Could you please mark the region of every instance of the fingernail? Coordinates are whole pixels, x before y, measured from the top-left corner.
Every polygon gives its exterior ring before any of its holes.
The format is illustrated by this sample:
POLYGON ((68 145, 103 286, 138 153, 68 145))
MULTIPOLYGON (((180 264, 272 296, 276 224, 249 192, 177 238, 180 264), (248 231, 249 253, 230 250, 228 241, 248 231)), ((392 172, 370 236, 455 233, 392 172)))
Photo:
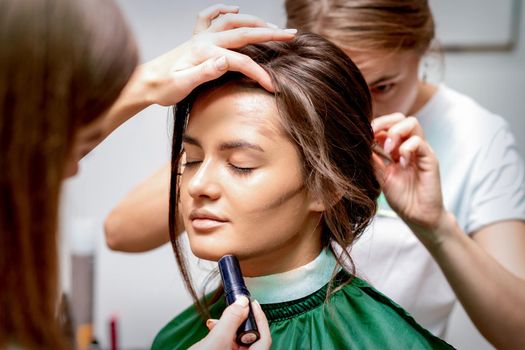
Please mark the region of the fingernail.
POLYGON ((280 28, 275 24, 268 22, 266 23, 268 27, 276 29, 280 28))
POLYGON ((246 307, 248 305, 249 301, 247 297, 246 296, 242 296, 236 300, 234 304, 244 307, 246 307))
POLYGON ((284 32, 291 34, 295 34, 297 33, 297 29, 296 29, 286 28, 288 29, 283 29, 284 32))
POLYGON ((388 154, 390 154, 393 148, 393 140, 391 138, 387 138, 384 143, 383 150, 388 154))
POLYGON ((407 159, 403 156, 401 156, 399 160, 399 162, 402 168, 406 168, 408 164, 408 163, 407 159))
POLYGON ((215 61, 215 65, 217 69, 222 70, 226 70, 228 67, 228 63, 225 56, 221 56, 215 61))

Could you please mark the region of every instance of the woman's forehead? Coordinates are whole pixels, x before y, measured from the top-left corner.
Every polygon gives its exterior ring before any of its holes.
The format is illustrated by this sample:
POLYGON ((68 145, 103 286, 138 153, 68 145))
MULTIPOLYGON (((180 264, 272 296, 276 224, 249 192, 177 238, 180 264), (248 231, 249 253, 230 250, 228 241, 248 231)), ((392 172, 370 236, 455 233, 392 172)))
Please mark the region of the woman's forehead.
POLYGON ((230 124, 240 127, 245 126, 260 129, 261 133, 269 135, 281 134, 283 129, 281 120, 274 96, 261 89, 248 88, 229 85, 204 93, 198 97, 193 106, 188 124, 188 131, 195 129, 200 129, 201 123, 230 124))

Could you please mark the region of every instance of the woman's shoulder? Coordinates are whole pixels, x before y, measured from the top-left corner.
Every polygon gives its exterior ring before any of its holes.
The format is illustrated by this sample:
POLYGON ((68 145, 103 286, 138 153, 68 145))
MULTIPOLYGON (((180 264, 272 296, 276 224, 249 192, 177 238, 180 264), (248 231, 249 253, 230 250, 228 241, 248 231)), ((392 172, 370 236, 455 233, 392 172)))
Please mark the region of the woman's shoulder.
MULTIPOLYGON (((332 287, 334 291, 327 300, 328 285, 309 296, 297 300, 275 304, 261 305, 269 321, 273 349, 343 349, 400 348, 435 349, 448 349, 452 347, 423 328, 403 309, 363 280, 355 277, 338 289, 339 282, 348 281, 349 275, 341 271, 332 287)), ((196 308, 190 306, 166 325, 155 338, 152 349, 186 349, 205 337, 208 331, 196 308)), ((225 307, 222 298, 210 307, 211 316, 218 319, 225 307)))
MULTIPOLYGON (((354 297, 355 307, 359 309, 373 322, 383 331, 387 329, 393 330, 395 335, 411 333, 413 337, 413 342, 428 346, 426 348, 448 349, 453 348, 448 343, 435 336, 422 326, 403 308, 388 297, 363 280, 355 277, 353 281, 353 286, 360 291, 358 298, 354 297)), ((355 295, 355 292, 350 292, 351 295, 355 295)))
POLYGON ((407 348, 430 349, 451 349, 450 345, 433 335, 418 324, 406 311, 362 280, 355 277, 341 288, 335 289, 327 301, 326 294, 328 286, 312 295, 296 301, 274 305, 262 305, 269 320, 272 337, 272 348, 333 349, 407 348))
MULTIPOLYGON (((164 350, 187 349, 202 339, 209 333, 202 317, 195 306, 191 305, 162 328, 155 338, 151 348, 154 350, 164 350)), ((220 300, 211 306, 209 310, 212 318, 219 318, 225 307, 224 301, 220 300)))

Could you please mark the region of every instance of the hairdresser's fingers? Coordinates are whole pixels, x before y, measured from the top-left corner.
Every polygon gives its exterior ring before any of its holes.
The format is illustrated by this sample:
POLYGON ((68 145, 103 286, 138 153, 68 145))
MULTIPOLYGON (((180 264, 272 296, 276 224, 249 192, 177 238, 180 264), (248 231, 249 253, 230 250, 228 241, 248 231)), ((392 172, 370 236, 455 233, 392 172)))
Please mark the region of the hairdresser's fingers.
POLYGON ((257 325, 260 335, 260 339, 248 348, 251 350, 266 350, 270 348, 272 342, 271 335, 267 319, 260 305, 257 301, 252 301, 252 308, 257 325))
POLYGON ((251 44, 270 41, 284 41, 291 40, 298 31, 294 29, 278 29, 266 27, 248 28, 244 27, 242 28, 238 28, 216 33, 210 33, 211 39, 215 45, 225 48, 239 48, 251 44))
POLYGON ((237 71, 258 82, 262 87, 268 91, 273 92, 274 88, 270 77, 267 71, 264 70, 260 65, 255 62, 248 56, 237 52, 224 49, 219 49, 221 53, 227 58, 229 71, 237 71))
POLYGON ((383 148, 385 152, 390 154, 393 150, 399 146, 404 140, 412 136, 419 136, 424 139, 424 133, 422 128, 419 122, 416 118, 411 116, 412 117, 407 117, 394 124, 388 129, 387 133, 387 137, 383 144, 383 148))
POLYGON ((404 114, 400 113, 393 113, 391 114, 385 115, 374 118, 371 123, 374 133, 377 133, 381 131, 385 131, 387 130, 392 126, 407 117, 404 114))
POLYGON ((213 20, 211 24, 207 30, 209 32, 220 32, 237 28, 246 27, 262 27, 277 28, 277 26, 270 24, 258 17, 246 14, 228 13, 229 14, 222 15, 214 20, 213 20))
POLYGON ((194 35, 209 28, 213 20, 223 14, 238 13, 239 11, 239 7, 235 6, 220 4, 216 4, 205 9, 199 12, 197 16, 196 23, 194 27, 194 35))
POLYGON ((176 71, 172 73, 172 79, 173 87, 164 89, 160 92, 164 96, 158 96, 155 98, 159 101, 167 101, 163 104, 171 104, 176 103, 185 97, 196 87, 203 83, 217 78, 224 74, 228 69, 229 65, 226 57, 222 56, 208 59, 200 64, 176 71))
POLYGON ((210 47, 205 47, 201 49, 196 49, 195 57, 216 57, 223 56, 226 58, 227 64, 226 70, 239 72, 256 81, 265 89, 272 92, 273 88, 270 76, 260 65, 255 62, 248 56, 234 51, 219 47, 208 48, 210 47))
POLYGON ((402 168, 407 168, 410 164, 414 164, 419 171, 429 171, 437 169, 437 160, 429 144, 421 137, 417 135, 414 135, 407 139, 399 148, 399 156, 400 154, 399 162, 402 168))
POLYGON ((220 48, 216 48, 213 56, 217 58, 211 58, 198 65, 177 71, 173 73, 173 80, 177 82, 186 95, 197 86, 207 81, 218 78, 227 71, 238 71, 258 82, 264 88, 269 91, 273 91, 272 83, 269 75, 263 68, 247 56, 236 52, 220 48))

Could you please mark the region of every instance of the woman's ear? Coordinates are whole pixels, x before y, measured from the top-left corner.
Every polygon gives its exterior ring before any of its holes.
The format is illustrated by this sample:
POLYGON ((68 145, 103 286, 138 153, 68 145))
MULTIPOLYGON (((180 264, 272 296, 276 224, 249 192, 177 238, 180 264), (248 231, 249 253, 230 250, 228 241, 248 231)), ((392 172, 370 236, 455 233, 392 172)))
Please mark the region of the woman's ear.
POLYGON ((309 209, 314 212, 322 212, 326 211, 326 207, 324 203, 321 199, 316 198, 312 198, 310 204, 309 209))
POLYGON ((317 191, 309 191, 309 201, 310 201, 309 205, 309 209, 313 212, 323 212, 327 210, 327 208, 325 204, 325 202, 321 193, 317 191))
POLYGON ((335 205, 343 198, 343 193, 333 195, 330 199, 324 198, 320 198, 323 196, 319 194, 310 193, 310 210, 316 212, 323 212, 335 205))

